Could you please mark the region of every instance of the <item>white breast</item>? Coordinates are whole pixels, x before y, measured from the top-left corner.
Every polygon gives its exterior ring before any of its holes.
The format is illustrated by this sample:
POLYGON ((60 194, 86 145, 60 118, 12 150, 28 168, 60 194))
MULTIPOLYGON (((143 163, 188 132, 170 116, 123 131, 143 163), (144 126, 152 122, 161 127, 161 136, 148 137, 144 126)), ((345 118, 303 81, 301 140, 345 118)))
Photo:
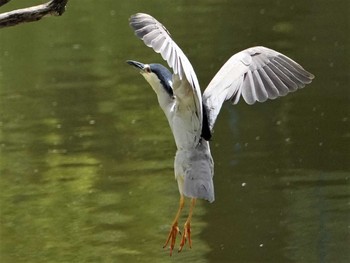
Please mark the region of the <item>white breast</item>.
POLYGON ((160 106, 164 112, 167 118, 172 131, 178 149, 192 149, 197 145, 200 138, 201 131, 199 130, 201 126, 200 121, 196 113, 196 108, 194 107, 194 103, 189 103, 179 102, 176 97, 171 97, 168 92, 165 91, 155 73, 148 73, 143 75, 157 95, 158 101, 160 106))
POLYGON ((191 107, 181 108, 175 103, 172 114, 171 119, 171 125, 174 137, 178 150, 193 149, 197 145, 200 138, 200 132, 197 128, 201 126, 199 120, 196 114, 191 107))

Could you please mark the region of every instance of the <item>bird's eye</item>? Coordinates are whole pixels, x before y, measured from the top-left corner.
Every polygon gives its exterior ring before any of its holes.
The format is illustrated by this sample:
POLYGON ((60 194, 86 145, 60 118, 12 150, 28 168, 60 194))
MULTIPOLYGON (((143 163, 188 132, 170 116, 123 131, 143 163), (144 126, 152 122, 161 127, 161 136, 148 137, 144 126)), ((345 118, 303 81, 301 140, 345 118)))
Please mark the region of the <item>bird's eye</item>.
POLYGON ((145 70, 147 73, 151 73, 151 70, 149 66, 147 65, 145 68, 145 70))

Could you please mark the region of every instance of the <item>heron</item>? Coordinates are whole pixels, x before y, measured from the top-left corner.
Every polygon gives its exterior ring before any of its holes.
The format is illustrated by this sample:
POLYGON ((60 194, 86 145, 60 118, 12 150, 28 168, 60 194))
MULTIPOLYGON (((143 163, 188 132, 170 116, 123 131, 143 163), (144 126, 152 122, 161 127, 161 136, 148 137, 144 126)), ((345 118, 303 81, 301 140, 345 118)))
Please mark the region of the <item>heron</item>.
POLYGON ((314 76, 292 59, 274 50, 261 46, 252 47, 234 54, 219 70, 210 82, 202 94, 195 72, 189 60, 180 48, 173 40, 168 30, 158 21, 150 15, 138 12, 130 17, 129 22, 137 37, 141 39, 145 45, 152 48, 155 52, 160 53, 172 71, 161 64, 155 63, 148 64, 128 59, 127 63, 137 68, 155 92, 160 106, 167 119, 174 138, 177 149, 174 162, 174 171, 180 196, 179 205, 163 248, 169 247, 171 256, 174 249, 177 235, 181 236, 178 252, 182 250, 187 241, 192 248, 191 229, 191 223, 193 212, 197 199, 203 199, 210 202, 214 202, 214 186, 213 182, 214 164, 210 149, 210 141, 213 134, 214 125, 224 102, 229 101, 234 105, 238 103, 241 97, 250 105, 256 102, 263 102, 269 99, 275 99, 302 88, 311 82, 314 76), (181 233, 178 222, 185 203, 185 198, 190 200, 189 212, 181 233))

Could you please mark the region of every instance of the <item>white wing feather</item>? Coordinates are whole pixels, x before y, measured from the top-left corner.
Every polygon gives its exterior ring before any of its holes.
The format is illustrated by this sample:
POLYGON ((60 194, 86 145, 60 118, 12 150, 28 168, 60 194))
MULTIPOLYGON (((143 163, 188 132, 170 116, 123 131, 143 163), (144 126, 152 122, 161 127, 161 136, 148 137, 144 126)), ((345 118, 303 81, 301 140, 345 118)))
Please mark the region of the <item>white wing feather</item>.
POLYGON ((278 52, 265 47, 254 47, 242 51, 232 56, 222 67, 210 82, 203 95, 203 103, 207 111, 210 130, 212 130, 223 103, 224 101, 231 100, 233 104, 237 104, 241 96, 249 104, 253 104, 257 101, 262 103, 268 99, 274 99, 280 96, 284 96, 288 93, 304 87, 307 84, 311 83, 314 76, 293 60, 278 52))
MULTIPOLYGON (((139 13, 130 17, 130 25, 135 30, 135 34, 149 47, 153 48, 155 52, 160 53, 163 59, 167 61, 168 65, 172 68, 175 76, 173 76, 173 89, 175 95, 180 101, 193 104, 194 105, 188 105, 196 108, 197 113, 201 126, 202 120, 202 100, 201 93, 197 77, 190 62, 184 53, 172 39, 167 29, 159 22, 154 18, 147 14, 139 13), (189 97, 189 93, 193 93, 193 96, 189 97)), ((200 131, 202 127, 198 127, 200 131)))

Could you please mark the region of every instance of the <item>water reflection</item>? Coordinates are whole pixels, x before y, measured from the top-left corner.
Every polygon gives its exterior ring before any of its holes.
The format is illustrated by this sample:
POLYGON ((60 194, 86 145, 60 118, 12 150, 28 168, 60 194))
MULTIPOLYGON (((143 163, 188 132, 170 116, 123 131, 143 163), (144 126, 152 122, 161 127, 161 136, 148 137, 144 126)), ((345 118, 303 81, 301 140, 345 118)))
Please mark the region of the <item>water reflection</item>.
POLYGON ((288 204, 288 208, 285 211, 287 217, 284 223, 288 230, 290 237, 288 245, 286 247, 288 257, 295 262, 302 261, 306 259, 313 261, 327 262, 336 259, 340 262, 347 261, 347 255, 337 254, 341 251, 346 251, 347 247, 347 242, 346 238, 341 242, 333 237, 335 235, 339 237, 348 231, 349 216, 347 206, 350 195, 348 191, 349 174, 343 173, 331 173, 316 171, 295 171, 286 171, 286 175, 282 179, 280 188, 282 188, 288 204))
POLYGON ((200 3, 169 3, 128 1, 127 5, 108 0, 103 6, 88 0, 83 7, 73 1, 63 17, 1 31, 0 60, 0 86, 1 256, 2 262, 170 262, 174 261, 193 262, 346 262, 350 255, 346 246, 349 242, 349 94, 343 93, 349 78, 345 33, 347 28, 345 9, 324 1, 317 3, 289 3, 270 1, 258 4, 254 2, 204 1, 200 3), (193 250, 187 249, 171 258, 161 247, 177 207, 178 193, 173 171, 174 142, 166 121, 151 90, 136 73, 125 66, 126 58, 148 62, 161 60, 159 56, 146 48, 133 35, 127 24, 128 15, 139 11, 149 12, 165 23, 194 65, 203 87, 231 53, 256 44, 262 44, 278 49, 296 59, 317 76, 312 86, 283 99, 251 107, 241 104, 236 107, 226 105, 218 120, 212 145, 215 167, 216 203, 198 202, 193 221, 193 250))

